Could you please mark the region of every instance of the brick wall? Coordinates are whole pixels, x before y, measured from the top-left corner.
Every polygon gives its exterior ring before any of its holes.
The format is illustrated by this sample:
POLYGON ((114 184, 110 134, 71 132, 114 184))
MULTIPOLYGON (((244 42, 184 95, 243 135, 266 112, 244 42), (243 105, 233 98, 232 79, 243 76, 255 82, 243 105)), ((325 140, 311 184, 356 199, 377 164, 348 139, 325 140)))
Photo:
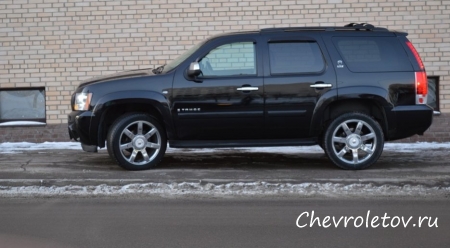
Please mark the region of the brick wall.
MULTIPOLYGON (((153 67, 164 64, 206 37, 223 32, 285 26, 343 25, 352 22, 367 22, 375 25, 409 32, 409 38, 415 45, 424 60, 429 75, 440 76, 440 108, 442 113, 450 113, 450 1, 372 0, 289 0, 285 1, 229 0, 165 0, 143 1, 67 0, 1 0, 0 5, 0 88, 31 87, 46 87, 46 109, 47 127, 41 130, 49 130, 66 122, 67 115, 70 111, 69 103, 71 94, 80 81, 95 76, 125 70, 153 67)), ((20 128, 25 131, 34 132, 34 128, 20 128)), ((11 128, 0 128, 0 134, 5 132, 11 128)))
POLYGON ((27 142, 40 143, 50 141, 61 141, 66 142, 70 141, 67 129, 67 124, 55 124, 51 125, 44 126, 22 127, 0 127, 0 142, 27 142))

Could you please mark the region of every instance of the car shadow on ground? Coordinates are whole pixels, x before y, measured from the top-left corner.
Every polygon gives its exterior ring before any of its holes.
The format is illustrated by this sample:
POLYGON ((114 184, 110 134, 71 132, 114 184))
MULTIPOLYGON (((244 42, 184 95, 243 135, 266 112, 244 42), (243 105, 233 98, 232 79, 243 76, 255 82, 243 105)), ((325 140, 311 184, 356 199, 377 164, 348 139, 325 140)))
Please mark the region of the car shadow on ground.
POLYGON ((266 153, 251 153, 240 152, 234 153, 197 154, 170 154, 166 155, 158 168, 174 169, 191 168, 228 169, 281 169, 304 168, 327 169, 334 167, 324 154, 310 154, 306 155, 266 153))
MULTIPOLYGON (((341 170, 333 165, 324 153, 306 153, 292 154, 261 152, 245 152, 245 150, 229 150, 220 152, 175 152, 167 153, 160 164, 151 171, 160 170, 186 170, 190 169, 199 170, 242 170, 242 169, 254 171, 263 170, 309 170, 318 171, 341 170)), ((77 150, 58 150, 60 151, 47 152, 27 151, 9 154, 1 154, 0 159, 0 171, 8 167, 40 167, 48 169, 68 169, 74 171, 81 170, 100 171, 124 171, 109 156, 106 150, 100 150, 99 153, 88 153, 77 150)), ((426 151, 418 153, 407 153, 384 151, 377 163, 365 170, 378 170, 426 169, 438 166, 442 166, 447 167, 447 162, 449 158, 448 151, 439 149, 439 150, 426 151)))
MULTIPOLYGON (((303 168, 325 170, 334 169, 335 167, 324 154, 283 154, 231 152, 225 153, 200 153, 184 154, 170 153, 165 155, 161 163, 152 170, 162 169, 167 170, 205 169, 229 170, 234 169, 241 169, 256 170, 263 169, 267 170, 274 169, 278 170, 282 169, 303 168)), ((81 152, 77 160, 76 166, 83 167, 89 167, 92 169, 122 170, 109 156, 106 152, 101 151, 97 154, 92 154, 81 152)))
MULTIPOLYGON (((249 152, 241 151, 227 151, 229 152, 209 153, 169 153, 165 155, 161 163, 152 170, 162 169, 168 170, 205 169, 224 169, 228 170, 233 169, 259 170, 261 169, 268 170, 272 169, 277 170, 289 169, 310 170, 342 170, 333 165, 332 163, 324 153, 304 153, 294 154, 249 152)), ((432 167, 438 165, 445 165, 448 159, 445 151, 429 151, 422 153, 408 153, 384 151, 377 163, 365 170, 383 170, 423 168, 432 167)), ((100 168, 106 166, 112 170, 116 169, 121 170, 105 151, 98 154, 92 154, 87 158, 82 161, 84 166, 93 166, 100 168)))

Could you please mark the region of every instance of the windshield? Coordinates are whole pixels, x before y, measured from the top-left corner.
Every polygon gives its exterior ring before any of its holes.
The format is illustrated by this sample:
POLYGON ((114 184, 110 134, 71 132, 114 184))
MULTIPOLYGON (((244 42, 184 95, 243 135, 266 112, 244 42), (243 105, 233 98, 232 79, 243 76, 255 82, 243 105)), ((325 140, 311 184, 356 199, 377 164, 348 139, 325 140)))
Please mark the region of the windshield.
POLYGON ((170 62, 164 67, 163 71, 166 72, 171 70, 175 68, 184 61, 196 51, 198 50, 198 48, 202 46, 206 41, 206 40, 204 41, 199 43, 195 45, 191 48, 175 59, 170 62))

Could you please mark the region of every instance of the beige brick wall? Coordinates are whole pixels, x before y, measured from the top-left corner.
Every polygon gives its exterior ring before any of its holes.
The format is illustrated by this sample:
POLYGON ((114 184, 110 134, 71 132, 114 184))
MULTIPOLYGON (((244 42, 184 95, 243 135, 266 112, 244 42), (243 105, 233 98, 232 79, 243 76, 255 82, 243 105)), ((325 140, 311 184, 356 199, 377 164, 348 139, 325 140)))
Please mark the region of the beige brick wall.
POLYGON ((0 0, 0 88, 27 87, 40 87, 45 86, 47 94, 47 124, 58 124, 66 122, 66 116, 70 111, 69 101, 71 94, 81 80, 98 75, 112 73, 118 71, 151 67, 163 64, 172 59, 199 41, 214 34, 236 30, 244 30, 283 26, 343 25, 352 22, 367 22, 375 25, 409 32, 409 38, 415 45, 424 60, 429 75, 440 75, 440 107, 442 112, 450 114, 450 1, 382 0, 291 0, 284 1, 230 0, 162 0, 146 1, 52 0, 0 0))

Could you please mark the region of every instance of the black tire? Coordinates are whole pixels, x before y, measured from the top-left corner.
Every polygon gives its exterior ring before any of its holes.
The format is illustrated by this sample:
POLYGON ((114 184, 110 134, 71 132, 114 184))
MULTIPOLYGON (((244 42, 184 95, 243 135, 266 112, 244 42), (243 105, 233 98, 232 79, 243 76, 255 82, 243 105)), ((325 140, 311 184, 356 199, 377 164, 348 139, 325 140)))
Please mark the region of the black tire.
POLYGON ((140 113, 132 113, 121 116, 114 122, 109 130, 107 137, 107 146, 110 157, 118 163, 123 168, 129 170, 145 170, 156 166, 162 159, 165 153, 167 145, 167 138, 164 130, 158 121, 154 118, 148 115, 140 113))
POLYGON ((353 112, 343 114, 334 119, 327 128, 323 140, 324 148, 325 152, 329 158, 334 164, 343 169, 356 170, 364 169, 370 166, 376 162, 382 153, 384 145, 384 137, 382 129, 378 122, 364 113, 353 112))

